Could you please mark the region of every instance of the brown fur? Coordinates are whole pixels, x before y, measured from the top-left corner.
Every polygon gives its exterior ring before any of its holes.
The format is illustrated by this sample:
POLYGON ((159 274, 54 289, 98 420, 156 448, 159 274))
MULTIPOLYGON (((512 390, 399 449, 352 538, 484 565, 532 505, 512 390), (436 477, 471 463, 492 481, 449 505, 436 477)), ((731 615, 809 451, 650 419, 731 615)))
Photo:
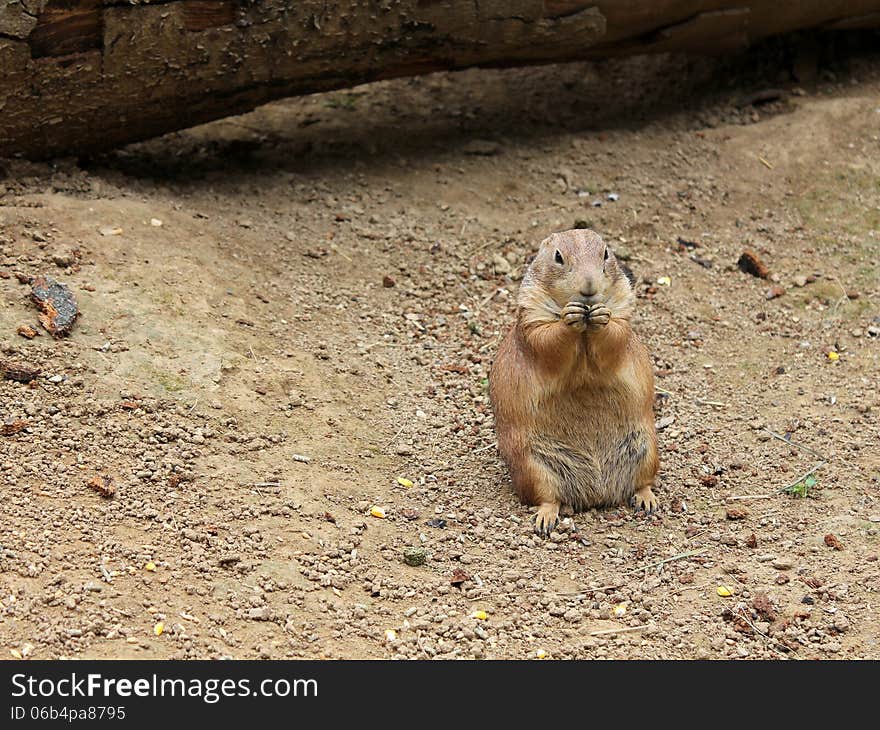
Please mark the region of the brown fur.
POLYGON ((637 507, 652 510, 658 505, 651 489, 659 466, 653 412, 653 372, 648 353, 631 329, 629 321, 635 301, 630 283, 601 237, 593 231, 575 230, 554 234, 542 242, 538 254, 526 272, 519 290, 517 320, 502 342, 490 372, 490 396, 495 417, 499 451, 509 468, 513 484, 523 502, 539 506, 535 530, 547 534, 555 525, 561 505, 577 511, 593 507, 619 504, 635 499, 637 507))

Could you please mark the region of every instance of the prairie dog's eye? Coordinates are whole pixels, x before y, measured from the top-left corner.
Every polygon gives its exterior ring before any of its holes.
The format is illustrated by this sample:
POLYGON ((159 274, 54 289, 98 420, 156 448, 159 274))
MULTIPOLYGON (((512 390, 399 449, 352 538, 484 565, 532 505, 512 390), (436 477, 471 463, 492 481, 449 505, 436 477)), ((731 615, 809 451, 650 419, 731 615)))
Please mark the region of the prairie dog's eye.
POLYGON ((604 251, 604 260, 607 261, 609 257, 609 250, 606 245, 606 247, 604 251))
POLYGON ((564 261, 561 252, 557 249, 555 253, 554 259, 557 264, 563 265, 564 261))

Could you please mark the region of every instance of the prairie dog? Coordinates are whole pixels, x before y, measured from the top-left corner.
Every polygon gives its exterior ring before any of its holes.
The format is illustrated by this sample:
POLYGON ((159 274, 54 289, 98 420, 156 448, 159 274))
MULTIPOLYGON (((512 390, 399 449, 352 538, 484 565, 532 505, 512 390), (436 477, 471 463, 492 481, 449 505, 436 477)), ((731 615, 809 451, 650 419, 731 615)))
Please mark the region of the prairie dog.
POLYGON ((618 505, 632 500, 636 508, 653 512, 659 505, 651 489, 659 467, 653 409, 654 391, 653 370, 647 350, 632 331, 629 320, 636 300, 629 280, 599 234, 589 230, 570 230, 547 237, 524 275, 518 295, 517 320, 500 345, 488 378, 500 454, 509 467, 513 485, 524 503, 538 506, 534 531, 547 536, 555 528, 562 505, 578 511, 593 507, 618 505))

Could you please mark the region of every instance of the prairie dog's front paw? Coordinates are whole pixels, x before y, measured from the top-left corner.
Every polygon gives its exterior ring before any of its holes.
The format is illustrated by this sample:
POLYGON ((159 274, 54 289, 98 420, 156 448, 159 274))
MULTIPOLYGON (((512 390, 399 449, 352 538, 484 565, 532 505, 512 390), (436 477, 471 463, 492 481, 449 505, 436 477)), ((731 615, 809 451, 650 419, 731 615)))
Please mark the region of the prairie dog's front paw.
POLYGON ((589 314, 589 306, 581 302, 571 301, 562 309, 560 316, 563 323, 581 332, 585 331, 587 324, 587 318, 589 314))
POLYGON ((590 329, 599 329, 608 324, 611 318, 611 312, 609 308, 602 304, 591 305, 586 316, 586 326, 590 329))

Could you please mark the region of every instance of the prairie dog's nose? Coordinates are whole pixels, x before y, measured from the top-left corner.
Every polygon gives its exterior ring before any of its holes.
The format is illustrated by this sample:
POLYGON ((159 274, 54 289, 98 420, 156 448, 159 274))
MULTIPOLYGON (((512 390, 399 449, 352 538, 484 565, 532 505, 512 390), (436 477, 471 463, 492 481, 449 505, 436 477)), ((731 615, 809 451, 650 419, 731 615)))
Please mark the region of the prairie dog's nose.
POLYGON ((597 292, 597 288, 596 283, 594 279, 590 278, 585 280, 582 284, 580 290, 580 294, 584 297, 591 297, 595 296, 597 292))

